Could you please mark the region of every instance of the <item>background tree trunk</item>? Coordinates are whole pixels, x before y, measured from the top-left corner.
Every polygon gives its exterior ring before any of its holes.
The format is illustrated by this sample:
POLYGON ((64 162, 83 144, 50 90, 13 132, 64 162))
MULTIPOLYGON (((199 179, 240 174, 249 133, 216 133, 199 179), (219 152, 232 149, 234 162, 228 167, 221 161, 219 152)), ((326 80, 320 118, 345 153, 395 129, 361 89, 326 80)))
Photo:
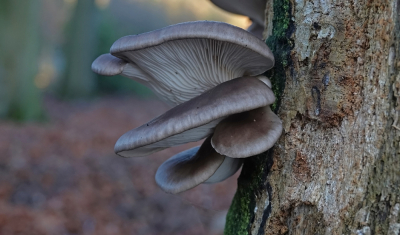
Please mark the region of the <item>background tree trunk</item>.
POLYGON ((283 121, 284 133, 273 149, 266 153, 247 160, 239 179, 237 192, 227 217, 226 234, 400 234, 400 58, 400 0, 269 0, 266 12, 267 18, 273 18, 273 29, 265 30, 272 33, 266 41, 276 56, 276 67, 270 74, 278 100, 276 111, 283 121))
POLYGON ((59 95, 63 98, 84 98, 92 95, 96 88, 95 75, 91 70, 91 65, 96 56, 97 41, 96 40, 97 27, 96 18, 97 10, 95 6, 95 0, 77 0, 72 16, 66 31, 66 44, 64 48, 66 59, 66 70, 62 79, 59 84, 59 95))
POLYGON ((1 34, 0 39, 0 118, 9 118, 22 121, 35 120, 39 120, 43 118, 43 113, 41 103, 40 91, 34 84, 34 79, 38 69, 39 37, 39 27, 40 5, 40 1, 8 0, 2 0, 0 3, 0 30, 1 34))

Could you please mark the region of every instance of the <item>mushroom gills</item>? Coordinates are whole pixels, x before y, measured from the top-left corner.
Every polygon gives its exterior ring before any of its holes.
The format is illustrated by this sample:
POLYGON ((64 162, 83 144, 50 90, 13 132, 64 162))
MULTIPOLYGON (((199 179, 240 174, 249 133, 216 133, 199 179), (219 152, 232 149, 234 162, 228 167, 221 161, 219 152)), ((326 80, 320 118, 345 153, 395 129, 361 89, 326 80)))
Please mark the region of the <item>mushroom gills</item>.
POLYGON ((210 142, 211 136, 205 140, 201 146, 195 147, 177 154, 170 158, 161 165, 156 172, 155 179, 160 188, 166 192, 174 194, 185 191, 205 182, 210 183, 214 183, 222 181, 235 173, 240 167, 242 163, 241 159, 231 159, 217 153, 212 147, 210 142))
MULTIPOLYGON (((138 35, 131 35, 120 38, 113 44, 110 50, 113 57, 108 56, 108 60, 115 60, 115 57, 128 64, 124 67, 122 72, 117 73, 142 83, 149 87, 160 97, 169 104, 178 105, 195 97, 219 84, 241 76, 258 76, 274 66, 274 56, 266 44, 250 33, 240 28, 221 22, 197 21, 178 24, 138 35)), ((100 68, 105 64, 96 59, 92 66, 94 72, 103 73, 100 68)))
MULTIPOLYGON (((188 39, 184 40, 170 41, 155 46, 140 50, 119 52, 115 55, 136 66, 148 76, 148 80, 147 85, 169 103, 179 104, 189 100, 218 85, 229 80, 246 75, 254 76, 259 74, 265 66, 266 63, 271 64, 270 60, 246 47, 239 45, 227 42, 209 39, 188 39)), ((136 74, 129 73, 127 65, 122 74, 140 82, 141 78, 135 79, 136 74)))

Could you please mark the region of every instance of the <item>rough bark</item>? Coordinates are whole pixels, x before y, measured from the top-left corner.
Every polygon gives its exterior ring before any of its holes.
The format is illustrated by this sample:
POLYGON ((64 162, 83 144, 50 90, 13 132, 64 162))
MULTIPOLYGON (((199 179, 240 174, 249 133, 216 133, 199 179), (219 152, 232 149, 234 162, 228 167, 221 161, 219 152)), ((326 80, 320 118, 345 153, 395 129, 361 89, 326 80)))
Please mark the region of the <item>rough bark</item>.
POLYGON ((273 14, 273 33, 267 40, 277 59, 275 70, 270 73, 278 100, 276 111, 283 121, 284 133, 274 148, 267 153, 251 158, 246 162, 239 180, 238 190, 228 215, 225 234, 400 234, 400 58, 400 0, 296 0, 274 0, 267 9, 267 19, 273 14))

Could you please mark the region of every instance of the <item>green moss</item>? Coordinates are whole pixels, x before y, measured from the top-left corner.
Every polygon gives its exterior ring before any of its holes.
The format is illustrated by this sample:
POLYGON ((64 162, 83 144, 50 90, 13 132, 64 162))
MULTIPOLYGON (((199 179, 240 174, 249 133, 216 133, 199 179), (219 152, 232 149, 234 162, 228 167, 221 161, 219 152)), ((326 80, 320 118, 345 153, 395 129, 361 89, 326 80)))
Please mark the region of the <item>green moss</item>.
MULTIPOLYGON (((251 227, 254 217, 255 199, 255 195, 258 195, 267 190, 266 176, 272 164, 272 150, 268 152, 252 157, 246 159, 240 176, 238 180, 238 188, 228 213, 224 234, 227 235, 245 235, 250 234, 251 227)), ((273 86, 272 88, 278 101, 272 106, 274 111, 278 110, 280 103, 280 99, 284 89, 285 83, 285 68, 290 64, 289 53, 292 48, 292 44, 289 38, 291 33, 290 8, 290 4, 289 0, 275 0, 274 5, 273 32, 266 42, 274 54, 275 60, 275 67, 266 73, 266 76, 270 78, 273 86)))
POLYGON ((269 158, 267 152, 247 159, 243 167, 241 175, 238 180, 238 188, 228 213, 226 226, 224 231, 225 235, 245 235, 249 233, 251 223, 253 219, 254 215, 255 200, 254 196, 256 192, 259 192, 266 189, 263 183, 265 180, 265 168, 268 164, 267 162, 269 158))
POLYGON ((244 235, 248 234, 248 225, 250 220, 251 214, 248 207, 250 203, 249 198, 251 197, 243 189, 237 190, 237 192, 227 215, 227 223, 225 229, 225 234, 233 234, 244 235), (239 211, 242 213, 235 213, 239 211))
POLYGON ((273 86, 273 90, 277 99, 276 103, 272 106, 275 111, 279 108, 280 104, 280 99, 284 89, 285 83, 285 69, 289 64, 289 54, 293 46, 293 44, 290 39, 290 35, 293 30, 291 28, 293 27, 290 18, 290 4, 289 0, 284 0, 280 1, 274 1, 274 6, 273 31, 272 35, 268 38, 266 42, 274 54, 275 60, 275 67, 271 70, 266 73, 266 76, 270 78, 273 86))
POLYGON ((274 8, 273 29, 273 36, 281 38, 286 38, 287 31, 289 27, 290 23, 290 11, 289 13, 290 5, 289 0, 283 0, 279 1, 274 1, 274 8))

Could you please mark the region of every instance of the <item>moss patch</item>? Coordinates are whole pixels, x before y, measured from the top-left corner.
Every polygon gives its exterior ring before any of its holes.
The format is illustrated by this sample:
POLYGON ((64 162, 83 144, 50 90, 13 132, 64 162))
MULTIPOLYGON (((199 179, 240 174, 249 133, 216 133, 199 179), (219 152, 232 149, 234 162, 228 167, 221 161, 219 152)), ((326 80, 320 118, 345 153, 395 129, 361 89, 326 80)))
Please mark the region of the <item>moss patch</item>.
POLYGON ((249 234, 251 223, 254 217, 255 197, 258 193, 265 190, 266 186, 264 185, 266 174, 272 163, 268 165, 268 161, 273 158, 268 157, 268 152, 249 158, 247 158, 243 167, 242 172, 238 180, 238 188, 227 216, 227 220, 224 235, 245 235, 249 234))
POLYGON ((274 55, 275 59, 275 65, 274 69, 267 71, 266 76, 270 78, 273 87, 272 88, 278 100, 272 106, 274 111, 277 111, 280 105, 280 99, 284 89, 285 85, 285 68, 290 64, 289 55, 290 52, 293 47, 293 43, 290 39, 291 34, 294 32, 294 25, 292 21, 291 23, 290 8, 291 8, 289 0, 284 0, 280 1, 274 1, 274 7, 273 30, 272 34, 266 41, 266 43, 272 51, 274 55))

